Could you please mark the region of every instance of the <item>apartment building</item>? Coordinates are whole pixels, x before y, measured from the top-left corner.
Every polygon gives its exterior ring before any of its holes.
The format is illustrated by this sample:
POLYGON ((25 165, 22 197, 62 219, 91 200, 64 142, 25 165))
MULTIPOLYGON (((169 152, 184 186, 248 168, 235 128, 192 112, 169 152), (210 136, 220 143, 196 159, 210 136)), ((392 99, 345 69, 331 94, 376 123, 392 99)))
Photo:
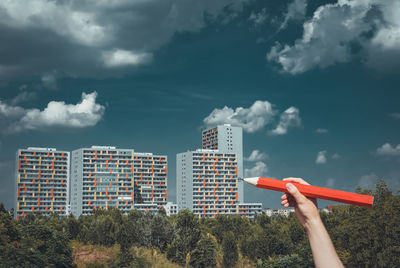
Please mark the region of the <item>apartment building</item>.
POLYGON ((144 211, 156 212, 159 207, 165 205, 167 201, 167 156, 163 155, 154 155, 151 153, 138 153, 131 149, 120 149, 113 146, 93 146, 89 148, 81 148, 73 151, 71 158, 71 211, 74 216, 85 215, 91 214, 95 209, 102 208, 116 207, 126 213, 131 209, 136 209, 144 211))
POLYGON ((206 217, 215 216, 219 214, 238 214, 238 209, 239 198, 238 191, 238 182, 237 178, 238 172, 238 164, 237 154, 231 153, 222 153, 217 150, 198 149, 198 150, 177 154, 177 202, 179 209, 189 208, 194 213, 206 217))
POLYGON ((262 214, 262 203, 241 203, 239 204, 238 205, 238 209, 239 213, 237 213, 241 216, 245 216, 249 218, 255 218, 253 217, 257 214, 262 214))
POLYGON ((243 177, 243 161, 242 128, 227 124, 219 126, 202 131, 202 149, 177 154, 176 190, 177 194, 177 202, 179 209, 183 209, 187 208, 200 217, 214 217, 219 214, 236 214, 248 217, 253 217, 256 213, 261 214, 262 207, 261 203, 244 203, 243 181, 237 179, 243 177))
MULTIPOLYGON (((237 155, 237 166, 238 172, 237 176, 240 178, 243 178, 243 131, 241 127, 236 127, 229 124, 224 124, 211 128, 207 129, 202 132, 202 149, 206 149, 217 150, 223 153, 233 153, 237 155)), ((244 198, 243 181, 238 181, 238 196, 239 202, 244 202, 244 198)))
POLYGON ((167 216, 170 216, 178 214, 178 205, 173 203, 174 202, 167 202, 167 204, 163 206, 165 210, 167 216))
POLYGON ((243 132, 241 127, 236 127, 229 124, 220 125, 212 128, 207 129, 202 132, 202 149, 210 149, 223 151, 228 152, 234 152, 240 155, 243 155, 243 144, 242 140, 243 132))
POLYGON ((263 214, 265 214, 270 217, 276 217, 280 215, 281 216, 289 217, 290 213, 294 213, 295 211, 295 209, 293 208, 286 208, 284 209, 265 209, 263 210, 263 214))
POLYGON ((17 165, 15 175, 16 173, 15 186, 17 195, 15 207, 16 211, 14 215, 18 219, 29 213, 48 215, 54 212, 62 216, 68 215, 69 189, 69 181, 70 153, 66 151, 57 151, 56 148, 47 148, 29 147, 26 149, 20 149, 17 151, 16 160, 17 165))

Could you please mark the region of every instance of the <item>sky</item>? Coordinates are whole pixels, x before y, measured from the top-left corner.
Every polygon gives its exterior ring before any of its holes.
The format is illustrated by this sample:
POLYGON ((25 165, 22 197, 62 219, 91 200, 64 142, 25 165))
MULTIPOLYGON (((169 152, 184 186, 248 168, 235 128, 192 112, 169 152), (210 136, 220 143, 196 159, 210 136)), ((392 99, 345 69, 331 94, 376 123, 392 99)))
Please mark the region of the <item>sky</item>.
MULTIPOLYGON (((396 0, 350 0, 328 1, 304 0, 283 1, 239 0, 145 0, 29 1, 0 1, 0 202, 11 208, 16 194, 14 187, 17 149, 31 147, 48 147, 71 151, 75 149, 95 145, 106 145, 168 155, 168 200, 175 202, 176 153, 201 148, 201 131, 206 128, 225 123, 243 127, 245 176, 262 176, 280 179, 287 177, 301 177, 313 185, 355 192, 357 185, 371 190, 379 179, 383 179, 396 193, 400 188, 400 3, 396 0)), ((262 202, 264 207, 280 208, 280 194, 245 185, 245 202, 262 202)), ((333 202, 321 201, 320 207, 333 202)))

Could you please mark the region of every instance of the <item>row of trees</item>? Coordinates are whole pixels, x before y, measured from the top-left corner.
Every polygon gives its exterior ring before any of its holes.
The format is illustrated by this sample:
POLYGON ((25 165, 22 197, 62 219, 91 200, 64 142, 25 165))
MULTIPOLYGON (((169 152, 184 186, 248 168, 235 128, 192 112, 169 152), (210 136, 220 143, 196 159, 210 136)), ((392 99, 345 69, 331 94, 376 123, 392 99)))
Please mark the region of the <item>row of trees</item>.
MULTIPOLYGON (((189 265, 193 267, 211 267, 215 266, 232 267, 240 260, 244 260, 258 267, 313 267, 312 256, 304 231, 294 216, 271 218, 262 214, 253 219, 243 218, 235 215, 204 219, 200 219, 188 210, 182 211, 177 216, 167 217, 163 211, 155 215, 132 210, 129 214, 123 215, 118 209, 96 210, 92 216, 82 216, 78 219, 53 215, 49 217, 29 215, 18 221, 11 219, 2 205, 0 211, 0 267, 73 267, 72 251, 69 241, 74 240, 87 244, 111 246, 119 243, 120 249, 117 259, 109 263, 109 267, 145 267, 149 265, 148 261, 138 259, 132 252, 132 247, 145 247, 163 253, 172 261, 181 265, 189 265)), ((400 262, 400 197, 389 190, 384 182, 378 182, 375 192, 367 191, 363 192, 376 195, 374 208, 366 208, 355 206, 339 205, 334 207, 331 213, 322 213, 322 218, 331 236, 340 257, 347 267, 396 267, 400 262)))

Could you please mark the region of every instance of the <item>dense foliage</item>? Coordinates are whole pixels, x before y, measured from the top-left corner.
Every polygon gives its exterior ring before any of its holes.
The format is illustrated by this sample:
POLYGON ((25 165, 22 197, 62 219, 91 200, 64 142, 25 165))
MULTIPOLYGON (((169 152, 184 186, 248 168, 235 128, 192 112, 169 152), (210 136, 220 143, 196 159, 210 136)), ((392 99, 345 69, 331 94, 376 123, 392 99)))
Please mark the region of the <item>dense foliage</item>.
MULTIPOLYGON (((181 211, 177 216, 167 217, 161 210, 157 215, 147 214, 132 210, 129 214, 123 215, 118 209, 96 210, 92 216, 69 217, 30 215, 19 221, 12 219, 2 205, 0 205, 0 267, 74 267, 70 240, 86 244, 108 246, 119 245, 120 250, 117 256, 108 262, 108 267, 150 267, 152 262, 135 254, 135 248, 143 247, 165 255, 172 261, 178 264, 194 267, 233 267, 239 263, 250 263, 257 267, 313 267, 311 253, 305 233, 294 215, 272 218, 265 215, 260 215, 251 220, 234 215, 205 219, 200 219, 188 210, 181 211)), ((373 208, 343 205, 334 206, 331 213, 322 213, 321 216, 331 236, 340 257, 347 267, 397 267, 400 262, 400 196, 391 192, 382 180, 376 186, 375 192, 363 191, 375 195, 375 204, 373 208)), ((94 263, 86 267, 103 267, 94 263)))

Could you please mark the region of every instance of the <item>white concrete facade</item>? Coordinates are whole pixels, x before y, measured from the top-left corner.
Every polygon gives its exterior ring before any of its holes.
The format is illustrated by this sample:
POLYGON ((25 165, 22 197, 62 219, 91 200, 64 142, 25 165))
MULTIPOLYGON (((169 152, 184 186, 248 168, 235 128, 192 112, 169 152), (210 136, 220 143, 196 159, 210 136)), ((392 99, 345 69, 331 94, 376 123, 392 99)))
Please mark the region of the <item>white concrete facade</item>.
POLYGON ((262 214, 262 203, 239 203, 238 206, 239 215, 241 216, 245 216, 249 218, 254 218, 254 217, 257 213, 258 215, 262 214))
POLYGON ((163 155, 154 155, 151 153, 138 153, 131 149, 120 149, 113 146, 93 146, 90 148, 83 148, 72 151, 71 180, 71 211, 74 216, 85 215, 91 214, 96 209, 101 208, 116 207, 126 213, 131 209, 135 209, 152 212, 157 211, 158 207, 165 205, 167 198, 167 156, 163 155))
POLYGON ((68 215, 69 191, 69 183, 70 153, 66 151, 58 151, 54 148, 49 148, 29 147, 26 149, 18 149, 16 157, 16 169, 15 186, 17 195, 15 201, 16 212, 14 214, 17 219, 25 216, 29 213, 40 213, 44 215, 49 215, 54 212, 61 216, 68 215))
POLYGON ((238 186, 238 179, 237 154, 233 153, 223 153, 217 150, 198 149, 198 150, 177 154, 177 203, 180 210, 187 208, 202 217, 211 217, 220 214, 238 214, 238 205, 239 201, 238 186))
POLYGON ((254 217, 255 214, 261 214, 262 208, 262 203, 244 203, 243 181, 237 179, 243 177, 243 153, 242 128, 225 124, 202 131, 202 149, 177 154, 176 190, 177 196, 177 203, 180 209, 188 208, 200 217, 214 217, 219 214, 236 214, 248 217, 254 217))
MULTIPOLYGON (((237 154, 238 177, 243 179, 243 131, 241 127, 236 127, 229 124, 223 124, 225 125, 220 125, 213 128, 207 129, 202 132, 202 149, 213 149, 223 153, 233 153, 237 154)), ((238 181, 238 196, 239 202, 244 202, 244 188, 243 181, 238 181)))
POLYGON ((293 213, 295 212, 294 208, 289 208, 285 209, 265 209, 264 208, 263 213, 270 217, 273 216, 277 216, 279 215, 287 217, 291 214, 289 213, 293 213))
POLYGON ((163 206, 165 210, 167 216, 170 216, 178 214, 178 205, 173 203, 174 202, 167 202, 167 204, 163 206))

